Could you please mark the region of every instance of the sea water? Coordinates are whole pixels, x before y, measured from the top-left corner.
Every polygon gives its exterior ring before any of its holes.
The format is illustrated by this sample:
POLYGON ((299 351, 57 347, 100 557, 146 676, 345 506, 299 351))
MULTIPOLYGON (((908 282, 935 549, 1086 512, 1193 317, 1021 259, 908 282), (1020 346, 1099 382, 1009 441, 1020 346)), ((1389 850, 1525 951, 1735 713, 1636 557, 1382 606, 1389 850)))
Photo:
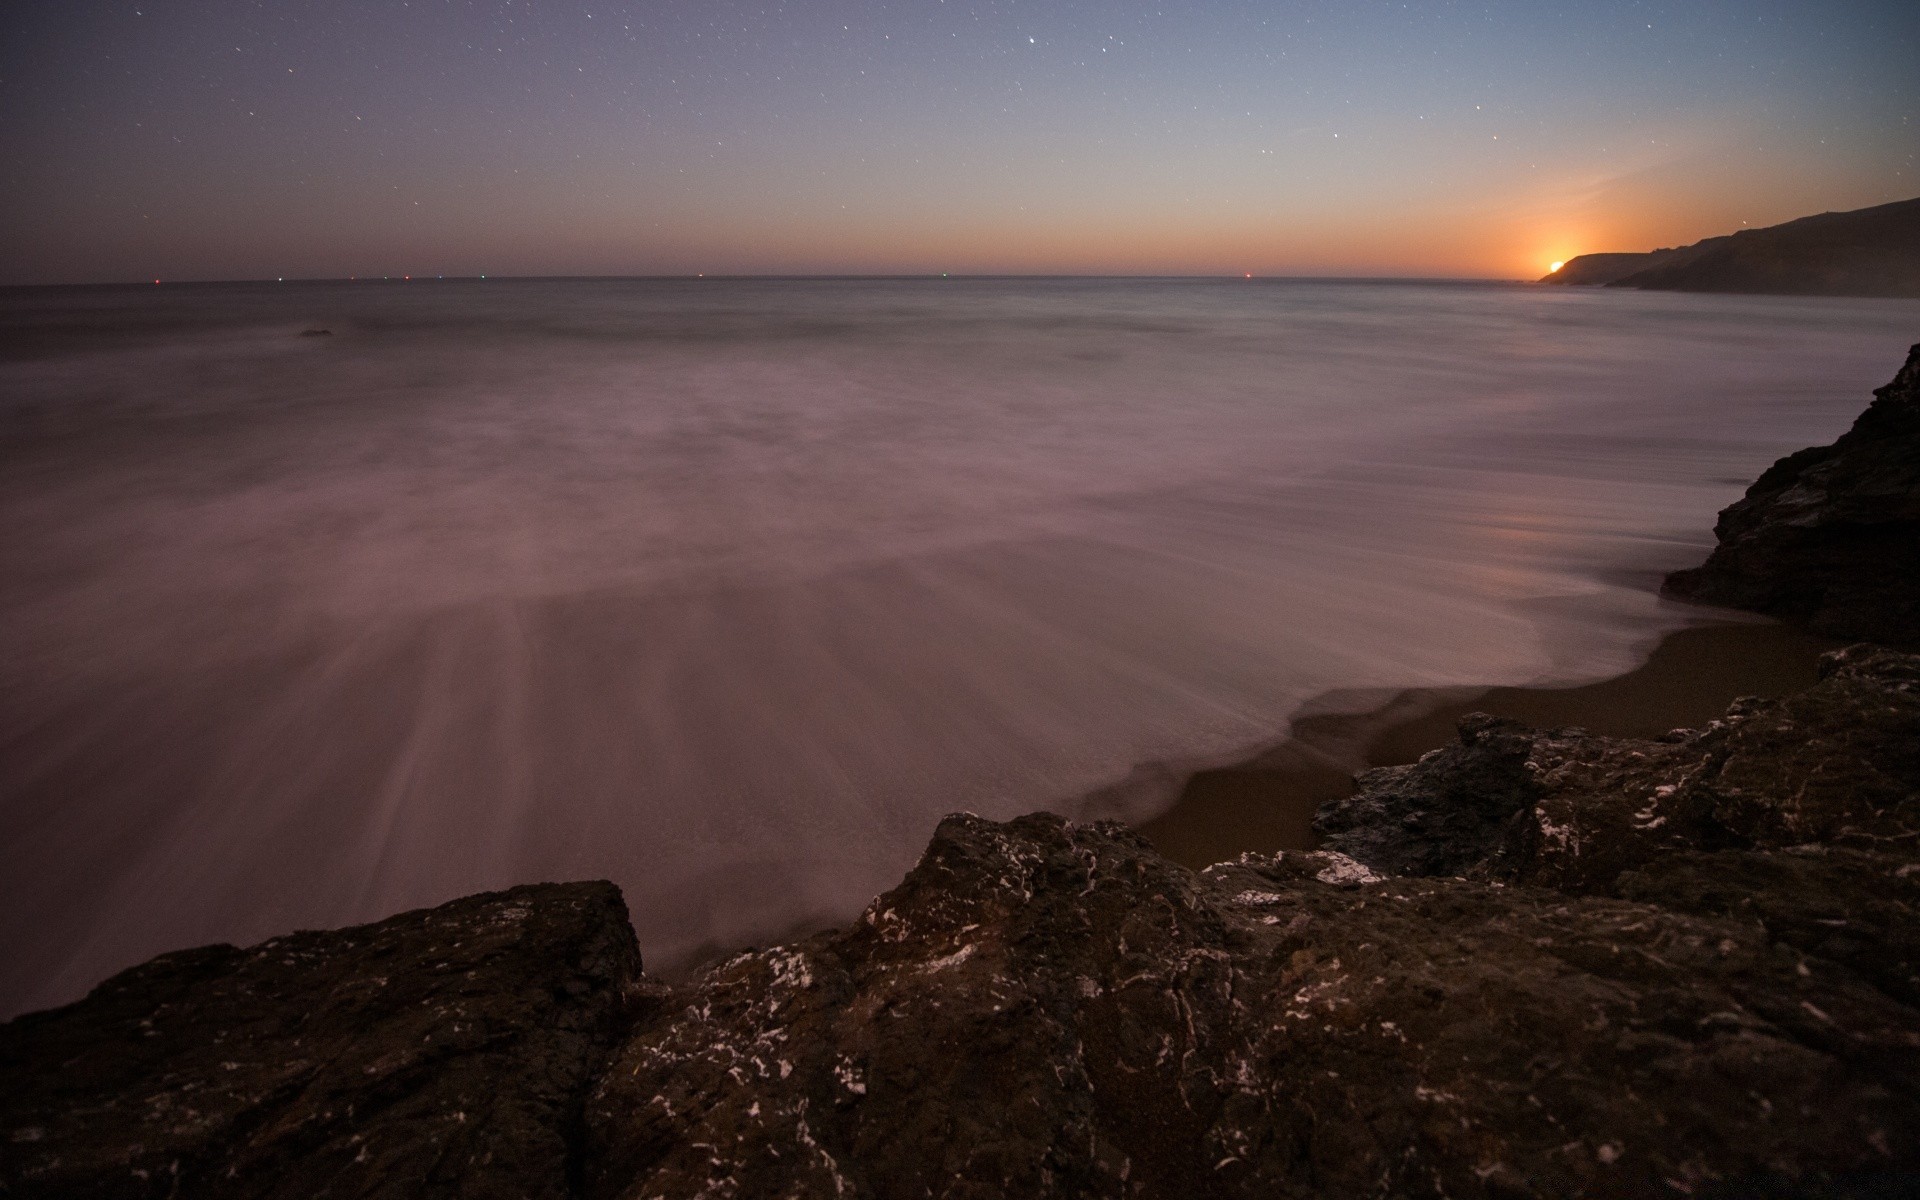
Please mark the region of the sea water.
POLYGON ((518 882, 607 877, 624 887, 647 961, 658 968, 852 914, 911 865, 942 813, 1146 817, 1170 802, 1178 773, 1136 767, 1220 763, 1276 739, 1304 701, 1372 688, 1593 678, 1631 668, 1653 639, 1699 614, 1653 596, 1656 573, 1703 556, 1715 513, 1777 455, 1839 434, 1920 334, 1920 305, 1907 301, 1697 296, 1475 284, 1214 280, 700 280, 373 282, 11 290, 0 297, 0 1013, 70 1001, 107 974, 163 950, 354 922, 518 882))

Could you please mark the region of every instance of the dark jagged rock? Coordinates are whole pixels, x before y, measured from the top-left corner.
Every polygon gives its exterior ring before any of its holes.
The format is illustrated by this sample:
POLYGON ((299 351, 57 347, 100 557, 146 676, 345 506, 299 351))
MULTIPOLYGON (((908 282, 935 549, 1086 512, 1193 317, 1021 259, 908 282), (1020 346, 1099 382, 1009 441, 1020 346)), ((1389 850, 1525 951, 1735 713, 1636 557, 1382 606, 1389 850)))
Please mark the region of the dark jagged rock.
POLYGON ((609 883, 519 887, 340 931, 296 933, 245 950, 223 945, 169 954, 115 976, 78 1003, 0 1025, 0 1194, 23 1197, 563 1197, 573 1194, 581 1098, 623 1024, 641 964, 620 892, 609 883))
POLYGON ((1537 800, 1541 792, 1528 768, 1534 732, 1518 722, 1474 713, 1459 723, 1459 744, 1427 753, 1418 764, 1373 769, 1358 776, 1354 795, 1323 804, 1312 825, 1327 849, 1344 853, 1380 872, 1397 875, 1441 876, 1462 874, 1493 852, 1511 818, 1537 800))
MULTIPOLYGON (((663 1014, 626 1044, 589 1104, 589 1196, 1459 1196, 1678 1195, 1728 1181, 1793 1196, 1820 1174, 1920 1168, 1920 1016, 1907 1001, 1913 981, 1834 936, 1834 897, 1768 910, 1772 925, 1717 892, 1712 860, 1689 861, 1698 878, 1646 876, 1635 885, 1670 904, 1476 880, 1384 878, 1340 853, 1287 853, 1189 872, 1161 859, 1127 829, 1035 816, 1002 825, 964 816, 944 822, 919 866, 849 929, 733 959, 667 1001, 663 1014)), ((1910 895, 1881 888, 1858 936, 1913 920, 1910 895)))
POLYGON ((1601 284, 1614 287, 1706 292, 1879 296, 1920 296, 1920 197, 1848 212, 1828 212, 1758 229, 1744 229, 1689 245, 1640 253, 1585 254, 1572 259, 1539 282, 1558 284, 1601 284))
POLYGON ((1912 866, 1914 858, 1812 845, 1777 851, 1684 852, 1662 857, 1620 877, 1611 890, 1621 897, 1670 909, 1758 922, 1775 941, 1810 956, 1843 965, 1901 1003, 1920 1010, 1920 870, 1912 866))
POLYGON ((1913 859, 1920 844, 1920 657, 1863 646, 1825 656, 1822 681, 1810 690, 1777 700, 1743 700, 1703 731, 1677 731, 1661 743, 1544 734, 1536 739, 1532 762, 1545 795, 1516 821, 1485 869, 1492 876, 1574 890, 1607 888, 1620 873, 1677 850, 1780 849, 1813 844, 1895 852, 1913 859))
POLYGON ((1892 381, 1875 392, 1876 399, 1833 445, 1802 450, 1777 461, 1748 490, 1744 498, 1723 511, 1716 526, 1717 547, 1704 565, 1669 575, 1664 591, 1678 598, 1753 610, 1802 621, 1821 633, 1909 647, 1920 646, 1920 345, 1892 381))
POLYGON ((1584 893, 1607 891, 1622 874, 1681 852, 1788 848, 1811 845, 1889 852, 1920 861, 1920 657, 1861 645, 1823 658, 1821 682, 1809 690, 1777 700, 1744 699, 1704 730, 1677 730, 1657 740, 1600 738, 1575 730, 1539 731, 1477 715, 1462 721, 1460 744, 1413 765, 1366 773, 1356 796, 1325 812, 1326 847, 1346 853, 1373 869, 1410 874, 1460 874, 1584 893), (1413 824, 1403 818, 1408 812, 1447 815, 1413 824))

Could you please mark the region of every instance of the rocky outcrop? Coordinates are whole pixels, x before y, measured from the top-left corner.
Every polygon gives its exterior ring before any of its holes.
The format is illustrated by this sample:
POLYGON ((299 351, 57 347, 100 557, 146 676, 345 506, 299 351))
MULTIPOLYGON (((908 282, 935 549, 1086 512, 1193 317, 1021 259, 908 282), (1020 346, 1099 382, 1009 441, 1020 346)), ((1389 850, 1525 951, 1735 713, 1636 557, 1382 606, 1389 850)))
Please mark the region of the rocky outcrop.
POLYGON ((1411 875, 1465 875, 1583 894, 1609 891, 1622 875, 1676 852, 1841 847, 1920 858, 1920 657, 1862 646, 1825 656, 1818 685, 1779 700, 1744 699, 1704 730, 1675 730, 1657 740, 1601 738, 1576 729, 1540 731, 1478 715, 1463 720, 1458 746, 1431 753, 1415 764, 1366 772, 1354 797, 1325 806, 1316 822, 1327 849, 1344 852, 1375 870, 1411 875))
POLYGON ((1398 875, 1447 876, 1464 874, 1494 851, 1512 818, 1538 800, 1541 790, 1528 764, 1537 734, 1519 722, 1474 713, 1460 721, 1458 744, 1429 752, 1416 766, 1384 767, 1361 773, 1352 796, 1323 803, 1312 825, 1327 848, 1348 854, 1382 873, 1398 875))
POLYGON ((1670 574, 1664 591, 1677 598, 1754 610, 1804 622, 1821 633, 1909 647, 1920 646, 1920 346, 1915 346, 1902 369, 1844 435, 1830 446, 1804 449, 1776 462, 1720 517, 1716 527, 1718 546, 1703 566, 1670 574))
POLYGON ((244 950, 222 945, 165 955, 114 977, 74 1006, 18 1018, 0 1029, 0 1195, 62 1197, 567 1197, 578 1190, 581 1101, 632 1007, 641 962, 619 891, 603 883, 520 887, 330 933, 296 933, 244 950))
POLYGON ((1746 702, 1709 728, 1636 743, 1470 717, 1458 747, 1363 777, 1360 796, 1329 814, 1339 852, 1252 857, 1194 874, 1165 862, 1125 829, 1034 816, 1004 826, 961 816, 943 824, 919 867, 849 929, 723 963, 625 1046, 589 1105, 589 1195, 1663 1195, 1709 1192, 1826 1195, 1808 1177, 1863 1172, 1885 1184, 1920 1164, 1920 657, 1864 648, 1832 656, 1817 688, 1780 702, 1746 702))
POLYGON ((1920 296, 1920 197, 1848 212, 1824 213, 1768 227, 1741 230, 1686 246, 1636 254, 1592 254, 1575 257, 1539 282, 1702 292, 1875 296, 1920 296))
MULTIPOLYGON (((1849 964, 1798 948, 1703 884, 1660 878, 1645 885, 1661 902, 1456 879, 1386 879, 1343 855, 1286 853, 1190 872, 1162 860, 1126 829, 1037 816, 1002 825, 962 816, 943 823, 920 866, 849 929, 732 960, 668 1003, 669 1012, 626 1044, 589 1104, 589 1196, 1459 1196, 1682 1195, 1722 1185, 1782 1188, 1817 1175, 1920 1167, 1920 1013, 1849 964)), ((1919 879, 1879 893, 1881 921, 1912 920, 1919 879)))

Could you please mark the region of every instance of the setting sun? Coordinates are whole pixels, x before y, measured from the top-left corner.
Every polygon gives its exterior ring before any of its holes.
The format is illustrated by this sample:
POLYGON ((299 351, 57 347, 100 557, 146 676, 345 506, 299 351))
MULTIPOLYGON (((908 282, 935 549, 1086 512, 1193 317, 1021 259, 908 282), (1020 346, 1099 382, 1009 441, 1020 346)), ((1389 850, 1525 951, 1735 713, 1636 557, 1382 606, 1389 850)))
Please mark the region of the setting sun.
POLYGON ((1556 261, 1551 263, 1550 268, 1550 273, 1559 272, 1564 265, 1564 261, 1556 261))

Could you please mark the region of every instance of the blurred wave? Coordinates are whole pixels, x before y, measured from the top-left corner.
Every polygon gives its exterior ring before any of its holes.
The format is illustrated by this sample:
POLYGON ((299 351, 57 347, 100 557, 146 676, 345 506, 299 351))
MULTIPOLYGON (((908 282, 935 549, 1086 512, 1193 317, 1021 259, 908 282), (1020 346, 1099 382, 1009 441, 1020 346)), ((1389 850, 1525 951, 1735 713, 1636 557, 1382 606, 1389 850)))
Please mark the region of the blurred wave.
POLYGON ((1914 302, 1592 293, 1484 285, 1134 280, 585 280, 251 285, 0 291, 0 1012, 68 1001, 109 972, 168 948, 348 922, 528 879, 610 876, 625 887, 650 965, 849 913, 899 876, 945 811, 1145 816, 1165 795, 1079 799, 1150 761, 1215 762, 1272 739, 1301 701, 1330 689, 1586 678, 1624 670, 1657 634, 1693 618, 1652 598, 1643 580, 1701 554, 1716 511, 1774 456, 1840 432, 1920 328, 1914 302))

